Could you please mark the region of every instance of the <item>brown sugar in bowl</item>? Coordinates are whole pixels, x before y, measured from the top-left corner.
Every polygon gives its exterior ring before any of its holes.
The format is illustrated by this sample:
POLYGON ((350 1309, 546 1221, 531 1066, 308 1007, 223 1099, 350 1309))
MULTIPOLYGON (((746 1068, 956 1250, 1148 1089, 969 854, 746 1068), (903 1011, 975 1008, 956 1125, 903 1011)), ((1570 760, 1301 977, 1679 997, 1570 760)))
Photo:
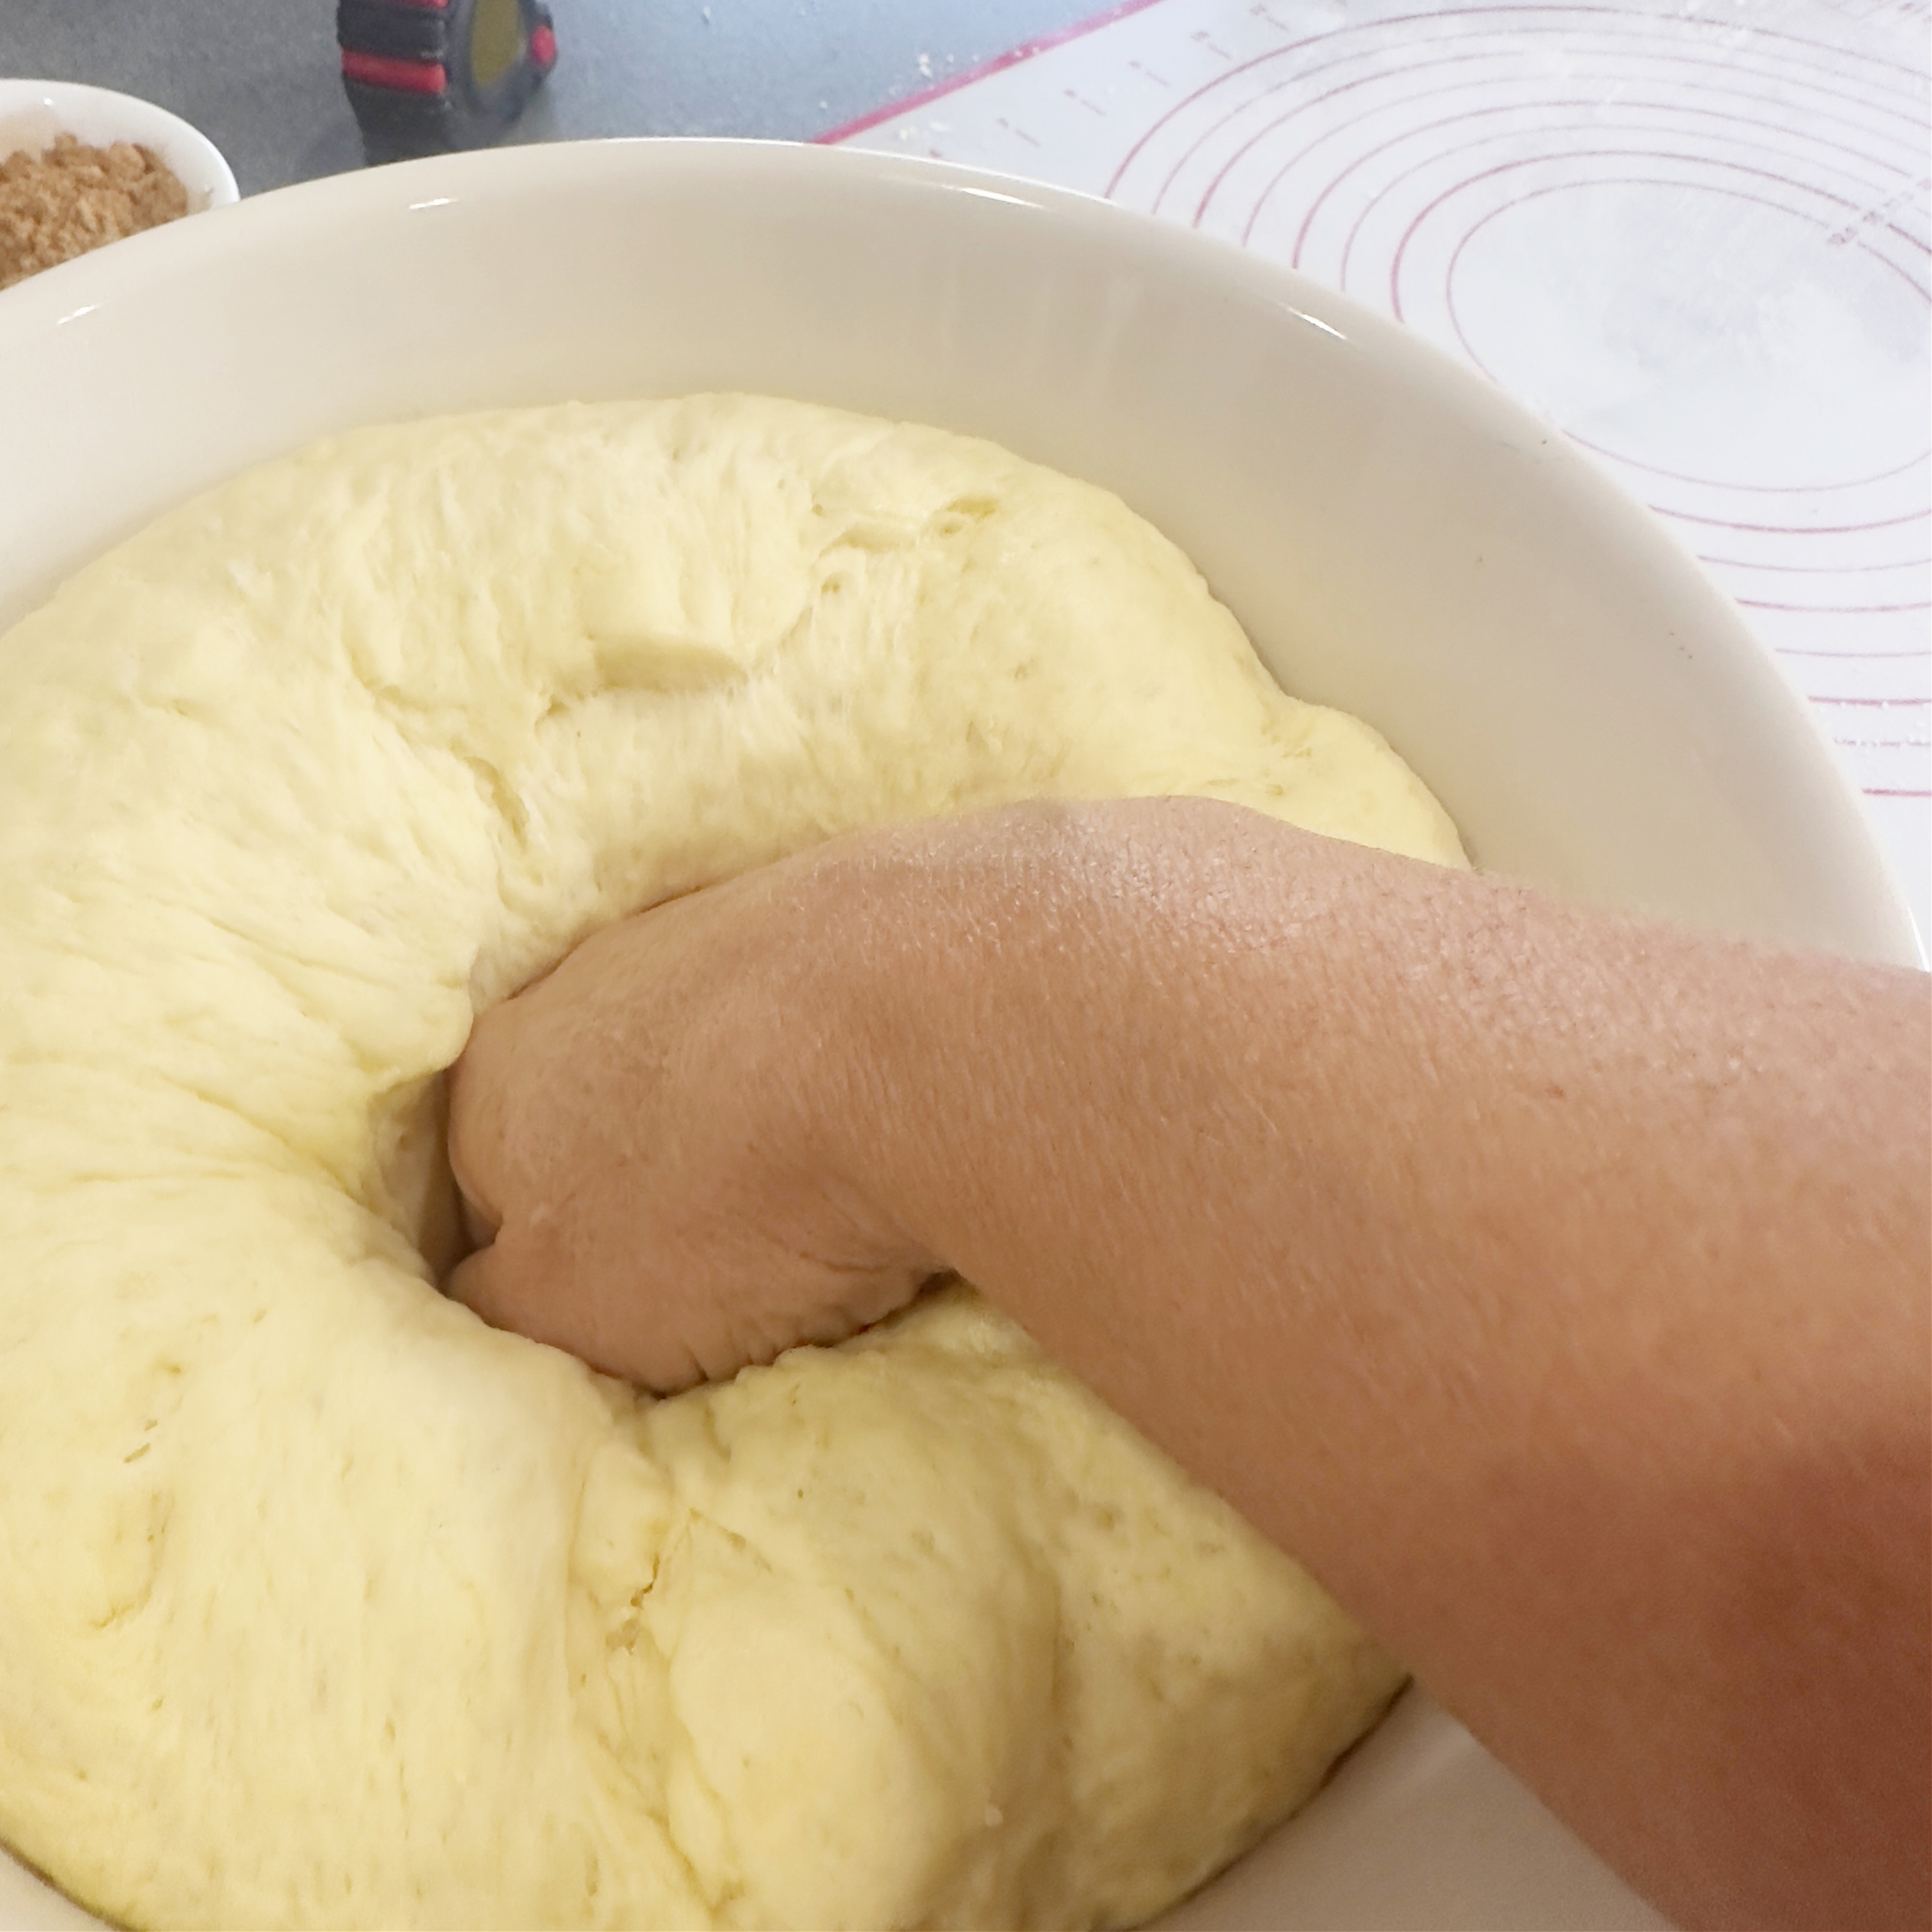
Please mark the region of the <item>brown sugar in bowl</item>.
POLYGON ((64 133, 38 154, 23 148, 0 159, 0 288, 100 246, 187 214, 188 193, 178 178, 150 148, 123 140, 104 148, 86 145, 64 133))
POLYGON ((56 82, 0 80, 0 288, 128 235, 238 199, 233 176, 217 148, 190 125, 152 104, 104 89, 56 82))

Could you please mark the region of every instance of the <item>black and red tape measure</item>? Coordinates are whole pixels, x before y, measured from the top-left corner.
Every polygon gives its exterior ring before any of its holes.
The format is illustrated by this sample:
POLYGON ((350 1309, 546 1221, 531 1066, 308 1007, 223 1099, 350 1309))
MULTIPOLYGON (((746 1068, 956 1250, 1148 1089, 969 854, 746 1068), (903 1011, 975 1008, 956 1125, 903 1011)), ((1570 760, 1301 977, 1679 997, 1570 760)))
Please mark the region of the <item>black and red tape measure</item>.
POLYGON ((337 28, 344 86, 372 162, 486 144, 514 121, 556 59, 556 44, 550 12, 536 0, 338 0, 337 28))

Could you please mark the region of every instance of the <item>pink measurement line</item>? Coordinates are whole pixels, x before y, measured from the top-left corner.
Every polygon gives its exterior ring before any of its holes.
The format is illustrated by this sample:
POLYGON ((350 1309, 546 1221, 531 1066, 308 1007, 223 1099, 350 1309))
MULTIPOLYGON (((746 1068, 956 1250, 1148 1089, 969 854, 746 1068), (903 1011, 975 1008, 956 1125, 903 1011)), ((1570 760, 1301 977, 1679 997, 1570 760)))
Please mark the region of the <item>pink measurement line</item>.
POLYGON ((1870 520, 1862 524, 1841 525, 1776 525, 1726 520, 1664 505, 1653 504, 1649 506, 1657 512, 1676 520, 1718 528, 1778 536, 1794 537, 1856 535, 1915 524, 1922 520, 1925 514, 1922 510, 1870 520))
MULTIPOLYGON (((1788 201, 1742 190, 1646 176, 1591 176, 1585 181, 1526 190, 1482 215, 1460 237, 1444 278, 1451 323, 1467 356, 1494 381, 1494 376, 1477 358, 1456 316, 1452 286, 1462 251, 1484 226, 1512 207, 1584 186, 1655 185, 1672 189, 1691 184, 1784 212, 1829 233, 1828 225, 1788 201)), ((1702 157, 1656 149, 1634 154, 1623 149, 1590 148, 1565 151, 1566 161, 1630 160, 1747 176, 1805 197, 1856 211, 1856 200, 1756 166, 1717 157, 1702 157)), ((1546 157, 1534 156, 1514 159, 1476 171, 1436 194, 1411 218, 1396 248, 1388 271, 1389 306, 1398 320, 1405 320, 1399 286, 1407 250, 1419 231, 1436 212, 1457 196, 1508 174, 1546 164, 1546 157)), ((1862 237, 1856 244, 1869 259, 1894 274, 1923 300, 1932 301, 1932 291, 1919 284, 1908 270, 1870 248, 1862 237)), ((1348 244, 1378 205, 1408 179, 1434 164, 1434 158, 1414 165, 1384 185, 1359 213, 1348 244)), ((1885 230, 1927 255, 1932 248, 1894 224, 1886 223, 1885 230)), ((1346 288, 1349 246, 1345 246, 1340 275, 1346 288)), ((1468 145, 1489 145, 1508 136, 1495 136, 1468 145)))
MULTIPOLYGON (((1226 163, 1203 194, 1196 210, 1195 225, 1201 225, 1208 203, 1232 169, 1259 142, 1302 113, 1358 89, 1380 88, 1393 77, 1387 69, 1378 69, 1310 95, 1304 92, 1306 80, 1333 68, 1361 62, 1364 55, 1352 52, 1274 81, 1216 123, 1210 134, 1228 125, 1235 114, 1276 93, 1294 93, 1294 104, 1258 130, 1226 163)), ((1366 113, 1322 133, 1283 162, 1260 194, 1243 230, 1243 242, 1250 241, 1261 213, 1287 174, 1320 146, 1353 132, 1365 118, 1451 93, 1474 92, 1511 84, 1515 76, 1487 74, 1472 81, 1454 81, 1393 100, 1371 100, 1366 113)), ((1770 124, 1694 104, 1634 100, 1619 94, 1616 104, 1620 112, 1645 111, 1742 122, 1754 127, 1770 124)), ((1434 69, 1471 63, 1492 69, 1504 56, 1492 46, 1434 56, 1426 64, 1434 69)), ((1898 169, 1880 156, 1816 136, 1807 129, 1807 145, 1833 148, 1894 177, 1898 169)), ((1462 119, 1481 114, 1543 112, 1574 104, 1534 98, 1473 111, 1462 119)), ((1343 177, 1330 180, 1303 220, 1291 260, 1298 266, 1315 216, 1343 177)), ((1660 51, 1644 57, 1616 53, 1612 58, 1634 64, 1640 57, 1654 67, 1672 68, 1690 63, 1693 56, 1660 51)), ((1157 210, 1181 169, 1202 145, 1203 136, 1174 163, 1153 204, 1157 210)), ((1726 99, 1778 106, 1777 99, 1736 87, 1729 75, 1726 99)), ((1691 84, 1668 74, 1646 76, 1640 84, 1686 88, 1691 84)), ((1810 110, 1807 122, 1851 125, 1838 117, 1810 110)), ((1453 124, 1446 118, 1425 124, 1432 129, 1453 124)), ((1343 172, 1352 172, 1365 157, 1358 154, 1343 172)), ((1594 107, 1604 104, 1589 100, 1574 104, 1594 107)), ((1878 139, 1892 140, 1888 130, 1877 130, 1878 139)), ((1419 70, 1423 63, 1412 56, 1412 66, 1419 70)), ((1813 86, 1812 92, 1833 92, 1813 86)))
POLYGON ((1734 600, 1742 606, 1774 611, 1826 615, 1900 614, 1924 610, 1930 608, 1925 602, 1892 604, 1802 604, 1738 596, 1734 600))
MULTIPOLYGON (((1303 218, 1291 260, 1298 266, 1307 238, 1324 204, 1366 164, 1406 141, 1485 117, 1548 115, 1569 108, 1598 111, 1606 104, 1590 96, 1576 99, 1516 99, 1425 122, 1412 122, 1396 137, 1357 153, 1340 172, 1328 179, 1303 218)), ((1300 100, 1252 136, 1224 165, 1200 196, 1193 225, 1202 226, 1210 200, 1237 165, 1264 140, 1298 116, 1346 92, 1386 82, 1387 74, 1375 74, 1300 100)), ((1691 104, 1642 100, 1619 95, 1615 104, 1618 113, 1726 122, 1762 131, 1776 124, 1691 104)), ((1284 161, 1261 193, 1245 223, 1241 239, 1250 242, 1262 214, 1286 175, 1321 146, 1354 132, 1360 119, 1326 130, 1284 161)), ((1509 80, 1486 76, 1474 81, 1453 82, 1392 100, 1370 103, 1370 112, 1379 115, 1451 94, 1492 91, 1509 80)), ((1893 176, 1897 172, 1880 158, 1807 130, 1805 142, 1809 148, 1828 148, 1893 176)), ((1494 65, 1498 57, 1492 51, 1442 57, 1438 66, 1466 61, 1494 65)), ((1776 104, 1768 98, 1736 89, 1727 98, 1776 104)), ((1616 130, 1640 136, 1650 131, 1640 124, 1616 130)), ((1292 82, 1273 82, 1264 94, 1287 90, 1292 82)), ((1195 151, 1191 148, 1171 172, 1168 183, 1195 151)), ((1814 114, 1813 121, 1833 118, 1814 114)))
MULTIPOLYGON (((1747 570, 1806 574, 1850 574, 1922 568, 1932 563, 1932 557, 1919 557, 1854 564, 1825 565, 1813 562, 1787 563, 1759 561, 1700 553, 1700 561, 1707 565, 1747 570)), ((1859 481, 1813 486, 1753 485, 1726 483, 1718 487, 1730 489, 1774 489, 1785 494, 1810 494, 1833 489, 1863 487, 1859 481)), ((1862 481, 1865 483, 1888 480, 1914 466, 1910 463, 1882 475, 1862 481)))
POLYGON ((1041 54, 1160 4, 1163 0, 1117 0, 1117 3, 1070 26, 1025 43, 813 137, 814 144, 833 145, 855 136, 881 124, 916 110, 981 80, 1022 64, 1041 54))
MULTIPOLYGON (((1445 40, 1466 29, 1465 24, 1485 20, 1511 34, 1560 34, 1574 42, 1580 31, 1574 20, 1561 17, 1555 26, 1544 26, 1529 16, 1537 15, 1606 16, 1612 24, 1589 29, 1612 42, 1656 26, 1654 19, 1628 15, 1618 8, 1600 5, 1552 5, 1520 8, 1490 6, 1417 13, 1350 25, 1308 36, 1254 56, 1196 87, 1160 117, 1136 142, 1118 168, 1105 193, 1113 198, 1130 166, 1166 126, 1204 96, 1278 58, 1346 36, 1381 34, 1383 47, 1402 37, 1390 29, 1448 26, 1445 40)), ((1918 71, 1897 62, 1752 25, 1738 31, 1753 38, 1736 46, 1752 55, 1798 64, 1804 58, 1761 44, 1768 40, 1831 55, 1842 62, 1880 67, 1908 76, 1906 86, 1874 86, 1872 91, 1916 107, 1922 82, 1918 71)), ((1854 66, 1834 77, 1849 80, 1854 66)))

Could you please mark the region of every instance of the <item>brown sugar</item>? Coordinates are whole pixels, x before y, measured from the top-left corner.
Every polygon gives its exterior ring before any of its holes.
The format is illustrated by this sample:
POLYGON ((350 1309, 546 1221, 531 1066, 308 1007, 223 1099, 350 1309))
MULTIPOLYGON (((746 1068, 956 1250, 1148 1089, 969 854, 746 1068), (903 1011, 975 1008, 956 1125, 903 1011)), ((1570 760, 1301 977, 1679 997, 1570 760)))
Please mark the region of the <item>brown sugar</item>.
POLYGON ((82 145, 74 136, 62 134, 40 154, 19 152, 0 160, 0 288, 98 247, 176 218, 188 212, 187 193, 180 180, 147 148, 121 141, 104 148, 82 145))

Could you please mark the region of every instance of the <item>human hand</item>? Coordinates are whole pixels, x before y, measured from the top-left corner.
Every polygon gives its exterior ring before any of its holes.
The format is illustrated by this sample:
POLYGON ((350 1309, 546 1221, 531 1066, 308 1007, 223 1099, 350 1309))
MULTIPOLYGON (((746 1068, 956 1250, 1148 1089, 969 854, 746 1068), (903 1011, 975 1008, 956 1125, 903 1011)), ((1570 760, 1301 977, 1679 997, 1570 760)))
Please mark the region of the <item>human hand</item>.
MULTIPOLYGON (((800 1342, 839 1340, 910 1300, 936 1268, 841 1171, 830 1124, 880 1132, 881 1089, 858 1063, 852 1028, 839 1024, 841 868, 810 853, 618 923, 589 939, 547 977, 482 1017, 452 1076, 449 1154, 470 1219, 490 1237, 452 1273, 447 1291, 491 1323, 564 1348, 600 1369, 666 1392, 764 1361, 800 1342)), ((862 919, 843 939, 863 946, 862 919)))

